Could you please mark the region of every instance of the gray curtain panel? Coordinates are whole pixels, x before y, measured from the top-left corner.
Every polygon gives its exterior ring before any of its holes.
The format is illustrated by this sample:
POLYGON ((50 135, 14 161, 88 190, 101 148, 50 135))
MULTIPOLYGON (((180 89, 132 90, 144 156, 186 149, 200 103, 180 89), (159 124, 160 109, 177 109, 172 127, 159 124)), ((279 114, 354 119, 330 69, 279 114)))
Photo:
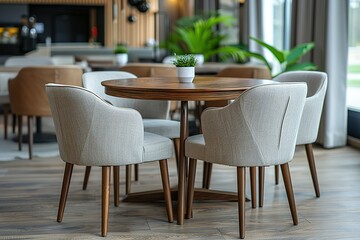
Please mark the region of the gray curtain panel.
POLYGON ((293 0, 292 17, 292 46, 302 43, 309 42, 315 42, 315 47, 314 51, 303 59, 305 61, 313 61, 318 67, 319 71, 325 71, 328 75, 328 88, 323 111, 322 119, 319 131, 318 142, 326 148, 340 147, 346 145, 347 135, 347 118, 346 95, 347 65, 348 43, 348 1, 344 0, 293 0))
MULTIPOLYGON (((262 4, 262 0, 250 0, 252 1, 247 1, 245 6, 248 8, 248 13, 249 13, 248 17, 249 35, 260 39, 263 39, 263 27, 264 29, 263 23, 262 4)), ((249 47, 251 51, 257 52, 263 54, 264 52, 263 48, 260 45, 255 43, 254 41, 250 41, 249 43, 249 47)))

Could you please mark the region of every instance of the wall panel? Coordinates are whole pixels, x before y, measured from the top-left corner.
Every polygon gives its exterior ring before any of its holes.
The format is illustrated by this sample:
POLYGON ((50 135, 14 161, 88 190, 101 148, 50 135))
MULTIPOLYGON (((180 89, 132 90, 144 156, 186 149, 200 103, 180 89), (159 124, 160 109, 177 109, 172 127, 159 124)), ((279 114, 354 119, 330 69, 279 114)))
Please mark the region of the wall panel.
MULTIPOLYGON (((52 4, 57 5, 61 4, 72 5, 97 5, 104 6, 105 26, 105 46, 111 47, 118 43, 124 43, 129 46, 138 47, 144 46, 147 40, 154 39, 154 13, 158 11, 158 0, 147 0, 150 4, 150 9, 145 13, 141 13, 135 8, 129 5, 126 0, 0 0, 0 3, 15 4, 52 4), (130 23, 127 19, 130 15, 134 15, 137 19, 135 23, 130 23)), ((103 26, 98 26, 99 28, 103 26)))

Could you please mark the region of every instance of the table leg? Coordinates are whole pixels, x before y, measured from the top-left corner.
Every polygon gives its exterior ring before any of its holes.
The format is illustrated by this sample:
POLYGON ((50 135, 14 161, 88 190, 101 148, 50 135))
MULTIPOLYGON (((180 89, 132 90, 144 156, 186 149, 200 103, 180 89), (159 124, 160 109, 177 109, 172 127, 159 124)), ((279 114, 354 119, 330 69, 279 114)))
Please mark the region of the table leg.
POLYGON ((180 151, 178 165, 179 176, 178 177, 178 209, 177 224, 179 225, 183 225, 184 221, 185 198, 185 187, 186 185, 185 180, 186 182, 185 175, 185 141, 188 136, 188 102, 186 101, 181 101, 181 108, 180 131, 180 151))

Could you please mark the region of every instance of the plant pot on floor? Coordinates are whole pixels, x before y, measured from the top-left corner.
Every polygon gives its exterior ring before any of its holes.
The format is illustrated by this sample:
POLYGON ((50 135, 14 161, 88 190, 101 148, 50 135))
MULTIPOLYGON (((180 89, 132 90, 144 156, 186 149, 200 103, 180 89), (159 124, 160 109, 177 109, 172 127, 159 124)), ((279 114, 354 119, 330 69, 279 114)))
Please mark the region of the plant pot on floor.
POLYGON ((192 82, 195 76, 195 67, 177 67, 177 77, 179 78, 180 82, 187 83, 188 83, 192 82))

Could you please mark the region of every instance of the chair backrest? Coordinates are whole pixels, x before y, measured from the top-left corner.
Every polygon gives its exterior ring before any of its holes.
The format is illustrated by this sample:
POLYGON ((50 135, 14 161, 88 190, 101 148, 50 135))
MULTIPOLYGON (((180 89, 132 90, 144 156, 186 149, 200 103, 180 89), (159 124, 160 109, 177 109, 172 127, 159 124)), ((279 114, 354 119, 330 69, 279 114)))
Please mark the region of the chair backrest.
POLYGON ((290 161, 293 157, 300 120, 305 100, 307 88, 305 83, 285 83, 283 84, 273 84, 256 86, 246 91, 237 98, 234 102, 223 108, 212 108, 205 110, 201 117, 203 134, 206 143, 205 147, 206 161, 235 166, 264 166, 281 164, 290 161))
POLYGON ((120 68, 121 71, 124 71, 129 72, 134 74, 138 77, 176 77, 176 67, 173 65, 168 64, 150 63, 130 63, 120 68))
POLYGON ((286 82, 304 82, 307 84, 308 90, 304 108, 297 139, 297 144, 309 144, 315 142, 317 137, 318 133, 323 106, 326 93, 327 85, 327 74, 323 72, 313 71, 295 71, 293 72, 287 72, 277 76, 273 81, 286 82))
MULTIPOLYGON (((267 79, 271 79, 271 76, 269 71, 265 66, 255 65, 241 65, 237 66, 234 66, 225 68, 218 72, 216 76, 219 77, 244 78, 252 78, 267 79)), ((217 101, 205 101, 204 108, 210 107, 220 107, 228 105, 229 101, 227 100, 219 100, 217 101)))
POLYGON ((47 84, 46 89, 53 117, 61 157, 63 161, 78 165, 95 166, 123 165, 126 164, 141 163, 142 159, 144 133, 142 120, 140 115, 136 110, 123 108, 117 108, 107 103, 94 93, 81 87, 69 86, 54 84, 47 84))
POLYGON ((271 75, 267 67, 263 66, 253 65, 240 65, 238 66, 234 66, 226 68, 218 72, 217 76, 220 77, 229 77, 248 78, 271 79, 271 75))
MULTIPOLYGON (((108 80, 119 79, 135 78, 137 77, 133 74, 127 72, 119 71, 94 71, 96 72, 92 72, 84 73, 82 77, 83 84, 84 88, 85 88, 95 93, 104 99, 110 102, 114 105, 119 107, 122 105, 118 98, 105 94, 105 90, 104 86, 101 85, 101 82, 108 80)), ((125 102, 128 99, 124 99, 125 102)))
POLYGON ((140 112, 143 118, 152 118, 167 119, 169 112, 169 102, 167 101, 148 100, 130 99, 123 98, 110 96, 104 93, 104 88, 101 84, 102 81, 109 80, 117 79, 136 78, 135 75, 127 72, 119 71, 100 71, 98 72, 91 72, 83 74, 83 81, 84 87, 94 92, 108 101, 115 106, 120 107, 133 108, 140 112))
POLYGON ((40 67, 25 67, 20 70, 17 76, 8 82, 9 94, 12 111, 16 114, 20 115, 43 116, 51 116, 51 113, 47 97, 45 91, 45 84, 50 83, 70 84, 73 85, 81 86, 82 84, 81 80, 82 72, 81 68, 74 66, 44 66, 40 67))
POLYGON ((38 57, 20 56, 14 56, 7 58, 7 59, 4 64, 4 65, 8 67, 12 66, 12 67, 16 66, 19 67, 36 66, 40 66, 53 65, 53 61, 52 61, 51 57, 38 57))

